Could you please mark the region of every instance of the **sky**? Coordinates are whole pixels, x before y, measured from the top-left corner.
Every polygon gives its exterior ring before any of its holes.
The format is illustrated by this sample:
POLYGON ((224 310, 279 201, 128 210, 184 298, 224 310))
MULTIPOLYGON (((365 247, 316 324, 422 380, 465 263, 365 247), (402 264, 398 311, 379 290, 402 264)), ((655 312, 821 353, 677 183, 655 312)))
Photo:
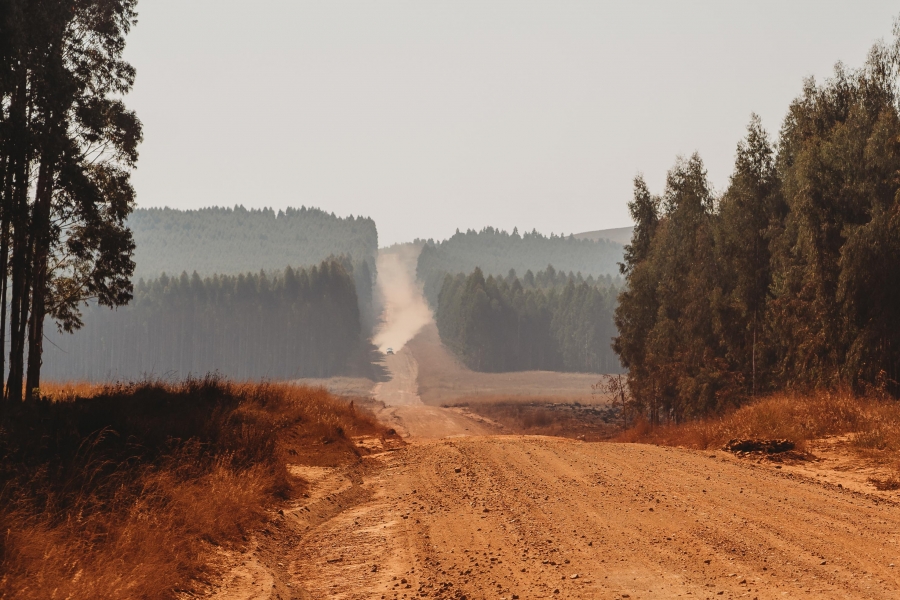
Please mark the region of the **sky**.
POLYGON ((128 38, 126 56, 137 69, 136 85, 126 101, 144 123, 144 140, 134 180, 140 207, 198 208, 208 206, 282 207, 316 206, 341 216, 366 215, 376 219, 381 246, 422 238, 445 239, 459 229, 494 227, 565 234, 631 225, 627 208, 635 175, 643 174, 652 190, 659 193, 677 156, 700 152, 716 190, 727 187, 737 145, 754 111, 774 138, 805 77, 828 78, 836 62, 859 67, 876 39, 890 40, 900 4, 886 1, 841 1, 672 2, 465 1, 441 2, 230 0, 145 0, 139 4, 139 22, 128 38))

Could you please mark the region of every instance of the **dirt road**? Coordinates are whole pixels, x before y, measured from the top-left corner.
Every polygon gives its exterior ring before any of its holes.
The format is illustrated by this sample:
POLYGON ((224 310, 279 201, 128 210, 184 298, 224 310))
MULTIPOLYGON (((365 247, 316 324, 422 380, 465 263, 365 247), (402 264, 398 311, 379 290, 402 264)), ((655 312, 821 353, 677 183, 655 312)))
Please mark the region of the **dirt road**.
POLYGON ((421 439, 473 435, 486 435, 494 432, 494 428, 482 422, 476 421, 456 410, 424 405, 417 394, 417 364, 415 358, 405 347, 397 353, 386 357, 385 364, 391 375, 390 381, 376 385, 373 391, 375 399, 385 403, 385 408, 378 413, 379 420, 389 424, 403 436, 421 439))
POLYGON ((390 375, 390 381, 376 384, 371 394, 386 407, 377 414, 382 421, 389 424, 405 437, 436 438, 493 433, 494 429, 457 411, 423 404, 418 392, 418 362, 407 344, 425 326, 433 326, 432 314, 415 281, 415 268, 418 248, 411 246, 380 253, 378 262, 380 302, 385 306, 381 325, 373 340, 384 352, 390 347, 394 353, 385 356, 384 364, 390 375))
POLYGON ((286 517, 300 533, 295 548, 283 559, 294 597, 319 598, 716 598, 900 598, 900 510, 897 505, 727 455, 638 445, 590 444, 553 438, 493 437, 430 441, 369 459, 353 473, 330 476, 346 483, 345 492, 298 508, 286 517), (347 507, 320 523, 315 516, 323 503, 329 510, 344 501, 347 507))

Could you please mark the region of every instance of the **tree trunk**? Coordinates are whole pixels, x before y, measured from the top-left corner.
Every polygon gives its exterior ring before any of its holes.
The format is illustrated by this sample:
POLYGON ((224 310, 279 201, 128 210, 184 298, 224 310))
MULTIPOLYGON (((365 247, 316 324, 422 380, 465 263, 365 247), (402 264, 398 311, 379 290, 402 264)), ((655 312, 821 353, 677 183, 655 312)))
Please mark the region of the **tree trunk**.
POLYGON ((27 245, 29 159, 29 142, 26 129, 27 118, 26 75, 23 67, 17 75, 17 88, 9 114, 10 128, 10 162, 7 175, 10 179, 7 183, 8 194, 4 208, 4 221, 13 228, 12 247, 12 293, 10 311, 10 331, 9 377, 6 392, 6 399, 21 401, 23 340, 20 334, 19 320, 21 316, 22 297, 26 293, 25 282, 25 256, 27 245))
POLYGON ((31 271, 32 275, 32 290, 31 311, 28 330, 28 358, 25 397, 26 401, 33 400, 35 391, 40 389, 40 374, 42 359, 43 326, 45 314, 45 299, 47 287, 47 262, 49 251, 49 225, 53 184, 54 158, 48 153, 41 165, 32 220, 33 259, 31 271))
POLYGON ((9 400, 22 401, 24 349, 24 321, 27 315, 28 303, 27 259, 28 255, 27 215, 27 177, 23 177, 16 184, 16 199, 15 204, 12 264, 12 294, 10 311, 10 338, 9 377, 7 385, 7 396, 9 400), (23 179, 26 185, 19 185, 23 179))
POLYGON ((5 397, 2 383, 5 379, 5 351, 7 309, 6 311, 8 270, 8 252, 9 218, 12 201, 11 172, 10 174, 11 164, 10 148, 4 145, 0 150, 2 154, 2 166, 0 168, 0 212, 0 251, 0 397, 5 397))
MULTIPOLYGON (((5 347, 7 328, 7 300, 8 278, 9 232, 9 224, 8 211, 4 205, 2 220, 2 225, 0 225, 0 387, 5 378, 5 347)), ((0 396, 4 396, 2 388, 0 390, 0 396)))

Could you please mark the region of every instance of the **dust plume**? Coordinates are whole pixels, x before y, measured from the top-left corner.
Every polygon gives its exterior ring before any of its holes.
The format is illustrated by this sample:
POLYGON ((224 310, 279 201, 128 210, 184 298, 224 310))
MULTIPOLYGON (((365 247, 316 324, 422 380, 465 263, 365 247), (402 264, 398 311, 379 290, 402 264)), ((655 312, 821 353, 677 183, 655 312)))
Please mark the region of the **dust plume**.
POLYGON ((390 348, 397 352, 424 326, 433 321, 433 315, 415 279, 415 269, 419 248, 410 244, 379 251, 377 262, 378 292, 383 309, 382 320, 373 339, 373 343, 383 352, 390 348))

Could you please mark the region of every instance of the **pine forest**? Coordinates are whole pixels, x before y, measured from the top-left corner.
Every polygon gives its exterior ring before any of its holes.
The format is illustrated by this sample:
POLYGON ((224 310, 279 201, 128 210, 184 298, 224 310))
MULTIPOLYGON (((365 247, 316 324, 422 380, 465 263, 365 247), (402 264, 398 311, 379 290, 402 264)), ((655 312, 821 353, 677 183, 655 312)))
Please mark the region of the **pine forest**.
POLYGON ((364 327, 371 329, 375 318, 372 302, 378 241, 377 229, 373 219, 361 216, 341 218, 317 208, 305 207, 275 211, 271 209, 247 209, 238 205, 233 208, 212 207, 195 210, 180 210, 168 208, 135 209, 126 223, 132 230, 136 247, 134 253, 134 278, 156 278, 164 273, 170 276, 196 272, 202 277, 217 275, 235 275, 262 270, 280 272, 289 266, 295 268, 313 266, 331 257, 349 257, 353 264, 353 271, 364 327))
POLYGON ((615 332, 613 317, 618 289, 609 275, 597 279, 559 272, 551 266, 535 274, 528 270, 521 280, 512 269, 506 277, 489 275, 486 279, 478 267, 469 275, 446 276, 440 291, 435 318, 442 341, 472 369, 480 371, 550 370, 605 373, 621 372, 618 359, 610 345, 615 332))
POLYGON ((301 377, 322 377, 364 370, 369 345, 362 329, 354 282, 348 264, 331 259, 308 269, 287 268, 279 274, 253 273, 202 278, 197 273, 139 281, 130 304, 115 311, 94 304, 84 311, 85 328, 71 335, 52 332, 45 356, 44 372, 52 379, 92 381, 154 379, 180 379, 190 375, 198 377, 217 372, 239 379, 291 379, 301 377))
POLYGON ((417 277, 423 283, 425 294, 430 303, 435 305, 446 274, 470 273, 477 267, 486 275, 506 275, 509 269, 522 273, 544 269, 550 264, 560 271, 580 273, 585 277, 616 274, 618 270, 617 264, 622 260, 623 248, 620 244, 606 240, 578 240, 573 236, 543 235, 535 231, 521 235, 515 228, 511 234, 492 227, 487 227, 479 231, 469 230, 464 233, 459 232, 443 242, 426 241, 418 258, 417 277))

